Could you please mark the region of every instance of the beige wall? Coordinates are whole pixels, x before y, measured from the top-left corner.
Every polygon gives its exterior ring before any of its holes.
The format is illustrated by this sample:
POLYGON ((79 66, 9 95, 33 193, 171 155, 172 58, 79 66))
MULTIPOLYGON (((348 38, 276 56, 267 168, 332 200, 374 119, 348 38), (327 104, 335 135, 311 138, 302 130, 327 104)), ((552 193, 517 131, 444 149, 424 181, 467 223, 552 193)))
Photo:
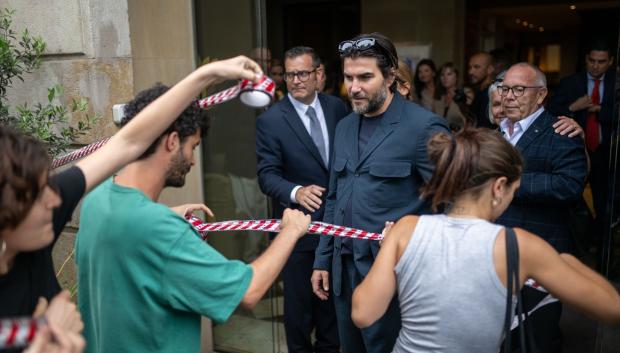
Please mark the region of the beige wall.
POLYGON ((431 57, 437 66, 449 61, 454 62, 457 67, 462 67, 463 60, 464 30, 464 0, 445 0, 441 1, 423 0, 386 0, 382 1, 366 0, 361 0, 361 25, 363 33, 378 31, 386 35, 394 42, 413 42, 432 45, 431 57))
POLYGON ((111 118, 111 108, 113 104, 126 100, 132 96, 133 78, 126 0, 111 0, 104 2, 81 0, 49 0, 43 7, 38 0, 5 0, 1 6, 15 9, 14 22, 18 30, 28 28, 33 35, 41 36, 47 44, 44 60, 40 69, 33 73, 24 77, 24 82, 16 81, 9 91, 9 99, 12 104, 46 102, 47 88, 59 83, 65 87, 65 94, 58 101, 68 104, 74 98, 80 97, 89 100, 91 112, 103 116, 91 135, 79 142, 86 143, 113 134, 116 130, 111 118))
POLYGON ((172 1, 162 0, 129 0, 128 5, 129 22, 134 74, 134 88, 136 93, 159 82, 169 85, 176 83, 196 68, 196 54, 194 44, 194 34, 193 1, 189 0, 172 1))
MULTIPOLYGON (((193 1, 189 0, 178 1, 130 0, 128 4, 128 11, 134 80, 133 85, 134 93, 150 87, 157 82, 172 86, 183 78, 196 68, 196 57, 194 29, 193 1)), ((186 180, 186 185, 180 189, 165 189, 159 201, 169 205, 177 205, 187 203, 204 203, 203 197, 201 175, 201 159, 200 152, 196 151, 196 163, 186 180)))

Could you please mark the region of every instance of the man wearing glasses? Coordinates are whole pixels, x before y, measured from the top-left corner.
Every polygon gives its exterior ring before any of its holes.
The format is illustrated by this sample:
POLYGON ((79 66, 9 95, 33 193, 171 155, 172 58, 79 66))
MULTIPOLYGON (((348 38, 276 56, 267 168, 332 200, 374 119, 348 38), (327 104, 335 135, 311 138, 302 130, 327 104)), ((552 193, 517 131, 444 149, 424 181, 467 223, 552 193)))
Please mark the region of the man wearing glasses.
MULTIPOLYGON (((507 72, 503 82, 498 89, 502 98, 502 107, 506 119, 501 121, 500 127, 506 139, 520 150, 525 161, 525 165, 521 180, 521 185, 514 195, 514 199, 509 207, 497 222, 506 226, 523 228, 542 237, 560 253, 572 251, 572 245, 569 208, 581 197, 587 173, 587 164, 583 140, 579 137, 567 137, 554 132, 553 125, 558 119, 543 108, 543 102, 547 94, 545 75, 536 67, 527 63, 520 63, 512 66, 507 72)), ((531 323, 537 348, 544 352, 561 352, 561 333, 558 325, 562 308, 558 301, 540 308, 528 319, 531 323)), ((525 310, 529 311, 546 297, 546 293, 525 286, 523 290, 525 310)))
MULTIPOLYGON (((364 229, 373 232, 381 232, 386 221, 395 221, 408 214, 420 214, 428 206, 419 196, 419 187, 431 177, 433 168, 428 158, 426 144, 430 137, 436 133, 449 131, 444 119, 401 97, 396 90, 395 72, 398 66, 398 59, 394 45, 381 34, 373 33, 342 42, 339 49, 343 64, 345 84, 354 111, 337 125, 333 149, 333 162, 330 169, 330 182, 326 204, 324 222, 364 229)), ((311 286, 318 297, 325 300, 333 296, 335 305, 341 344, 344 353, 391 352, 401 326, 398 302, 394 297, 383 317, 368 327, 356 328, 351 318, 352 293, 367 274, 379 250, 379 242, 337 237, 321 237, 315 260, 311 286)))
MULTIPOLYGON (((330 158, 336 125, 347 113, 345 104, 338 98, 317 93, 318 82, 317 77, 320 64, 319 57, 313 49, 308 47, 295 47, 285 52, 284 73, 288 95, 260 116, 257 121, 256 144, 258 180, 262 191, 274 201, 274 217, 279 218, 286 207, 296 208, 310 214, 313 221, 322 221, 324 209, 323 204, 329 179, 330 158)), ((282 272, 284 287, 284 322, 289 352, 303 353, 318 352, 339 352, 339 342, 333 300, 323 301, 313 296, 310 280, 313 268, 314 255, 319 239, 317 235, 305 235, 297 244, 282 272), (316 328, 314 348, 311 340, 311 331, 316 328)))

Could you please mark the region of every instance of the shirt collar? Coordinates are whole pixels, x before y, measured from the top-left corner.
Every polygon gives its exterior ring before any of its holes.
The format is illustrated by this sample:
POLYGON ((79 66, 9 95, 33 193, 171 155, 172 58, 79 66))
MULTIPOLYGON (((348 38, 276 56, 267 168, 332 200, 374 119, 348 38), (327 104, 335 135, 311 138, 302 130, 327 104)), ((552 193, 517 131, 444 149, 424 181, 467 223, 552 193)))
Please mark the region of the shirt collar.
MULTIPOLYGON (((539 116, 543 113, 545 107, 542 107, 527 117, 516 122, 514 125, 518 125, 521 129, 522 132, 525 132, 529 127, 536 119, 539 116)), ((500 121, 500 127, 502 132, 506 133, 509 129, 510 119, 505 118, 500 121)))
MULTIPOLYGON (((587 72, 586 71, 588 80, 594 81, 595 79, 594 77, 590 75, 591 74, 587 72)), ((605 72, 599 79, 602 83, 603 82, 606 74, 605 72)))
POLYGON ((295 109, 298 110, 305 112, 307 111, 308 107, 312 106, 315 110, 316 111, 317 110, 318 98, 318 94, 315 92, 314 98, 312 102, 308 105, 305 104, 297 100, 289 93, 288 92, 288 97, 295 109))

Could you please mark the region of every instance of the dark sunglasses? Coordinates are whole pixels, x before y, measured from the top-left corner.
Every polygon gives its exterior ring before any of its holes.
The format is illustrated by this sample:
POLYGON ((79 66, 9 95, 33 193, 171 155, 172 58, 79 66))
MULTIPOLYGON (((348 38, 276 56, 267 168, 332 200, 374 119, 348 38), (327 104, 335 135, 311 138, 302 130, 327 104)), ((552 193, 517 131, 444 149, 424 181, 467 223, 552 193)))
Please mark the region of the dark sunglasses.
POLYGON ((392 54, 392 53, 382 46, 380 44, 375 38, 361 38, 355 41, 351 40, 345 40, 339 44, 338 48, 340 55, 345 55, 354 50, 366 50, 375 46, 377 46, 388 58, 392 66, 395 68, 397 67, 397 60, 392 54))

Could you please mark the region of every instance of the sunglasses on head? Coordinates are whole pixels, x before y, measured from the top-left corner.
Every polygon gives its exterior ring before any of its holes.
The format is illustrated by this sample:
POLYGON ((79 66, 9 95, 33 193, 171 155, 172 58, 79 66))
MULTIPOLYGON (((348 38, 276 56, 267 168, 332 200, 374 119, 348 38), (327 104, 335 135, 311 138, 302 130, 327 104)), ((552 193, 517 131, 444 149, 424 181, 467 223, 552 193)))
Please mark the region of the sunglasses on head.
POLYGON ((390 51, 385 48, 374 38, 367 37, 365 38, 361 38, 355 41, 351 40, 345 40, 339 44, 338 48, 340 55, 345 55, 353 50, 357 50, 362 51, 376 46, 386 54, 392 66, 395 68, 397 67, 397 61, 390 51))

